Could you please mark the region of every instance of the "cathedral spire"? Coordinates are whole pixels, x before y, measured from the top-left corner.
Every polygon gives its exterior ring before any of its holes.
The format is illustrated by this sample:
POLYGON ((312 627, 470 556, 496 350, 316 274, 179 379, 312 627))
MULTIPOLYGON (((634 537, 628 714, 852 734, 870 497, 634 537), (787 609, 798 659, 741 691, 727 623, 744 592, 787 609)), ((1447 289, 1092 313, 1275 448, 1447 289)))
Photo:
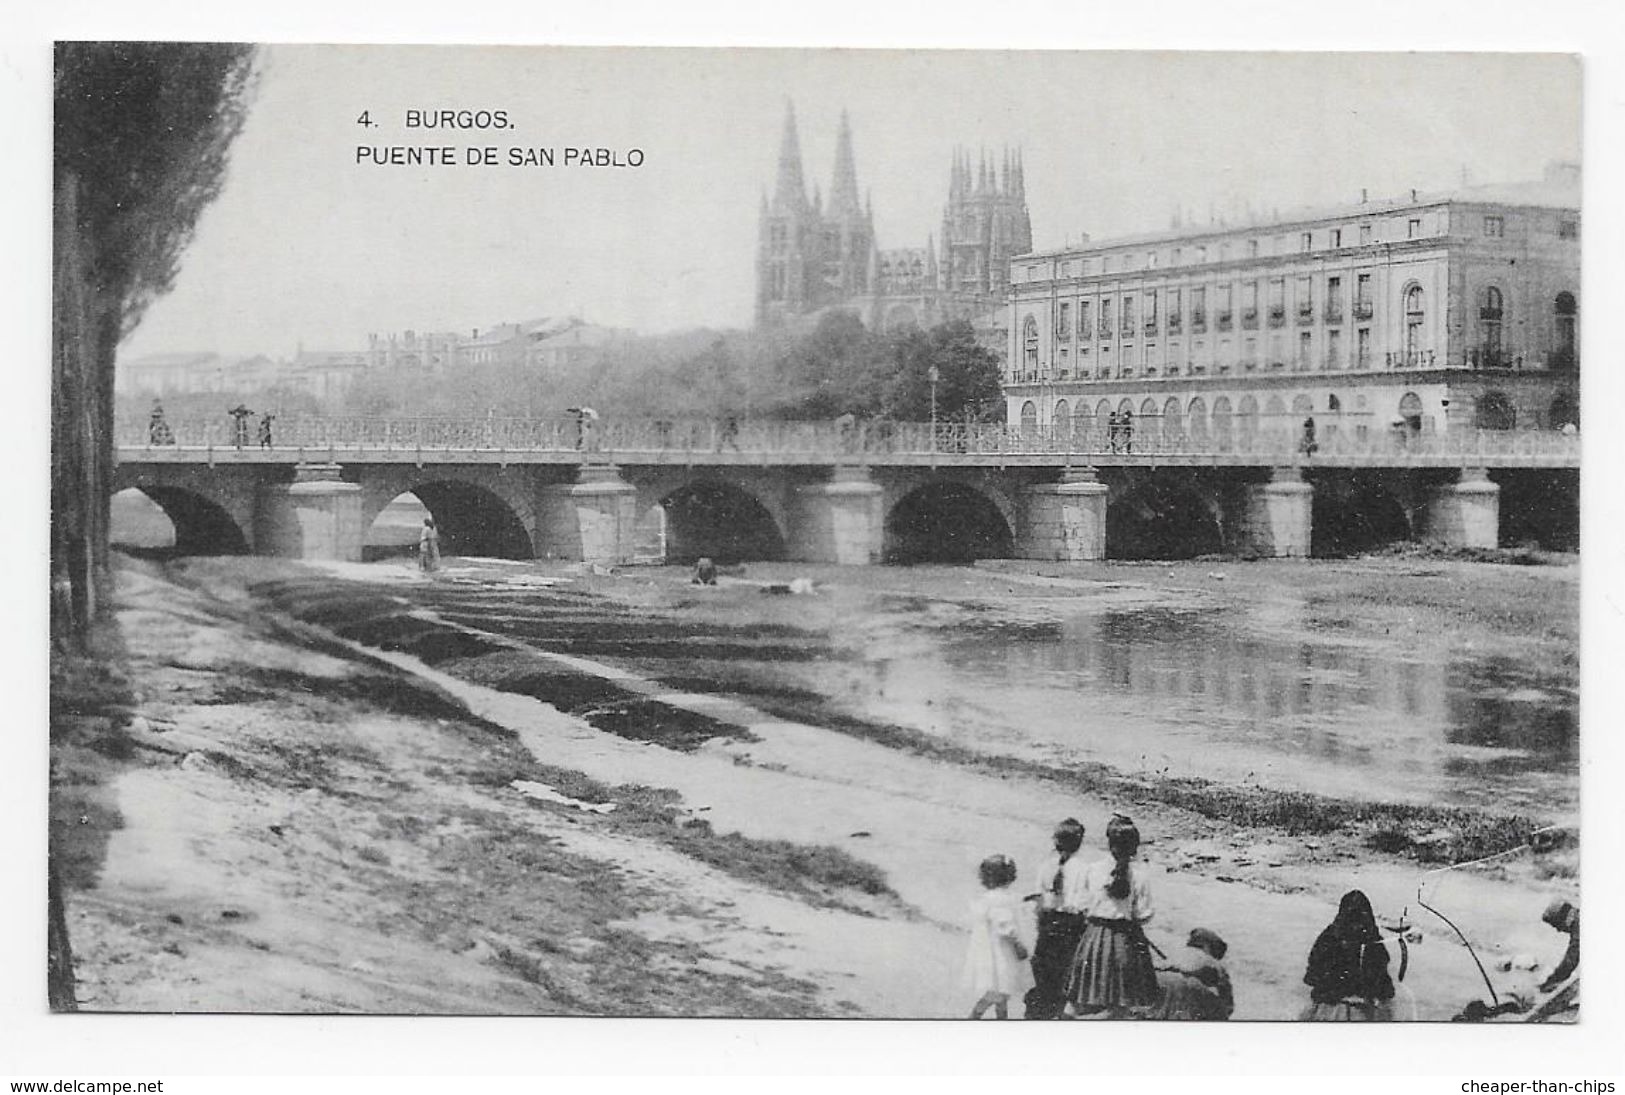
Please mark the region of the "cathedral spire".
POLYGON ((1024 169, 1022 159, 1022 151, 1019 146, 1015 152, 1015 160, 1013 168, 1013 193, 1016 198, 1023 200, 1025 196, 1024 187, 1024 169))
POLYGON ((843 108, 840 118, 829 212, 837 217, 857 214, 861 212, 852 148, 851 133, 848 113, 843 108))
POLYGON ((785 119, 782 134, 775 192, 773 204, 774 208, 782 210, 804 210, 807 203, 793 102, 787 100, 785 119))

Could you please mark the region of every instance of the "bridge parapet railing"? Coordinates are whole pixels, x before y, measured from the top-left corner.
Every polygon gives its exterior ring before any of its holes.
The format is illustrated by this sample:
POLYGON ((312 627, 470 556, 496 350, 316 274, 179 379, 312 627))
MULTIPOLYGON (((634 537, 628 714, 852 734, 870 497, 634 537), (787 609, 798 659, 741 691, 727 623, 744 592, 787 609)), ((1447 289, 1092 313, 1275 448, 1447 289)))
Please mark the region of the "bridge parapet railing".
MULTIPOLYGON (((1468 463, 1530 457, 1578 458, 1579 434, 1550 430, 1488 430, 1456 428, 1444 433, 1326 423, 1310 438, 1301 429, 1258 427, 1245 421, 1224 422, 1142 419, 1131 428, 1112 428, 1091 420, 1046 427, 983 423, 916 423, 879 420, 819 422, 672 419, 575 421, 509 417, 386 418, 288 415, 272 422, 269 448, 312 454, 369 451, 416 452, 556 452, 702 454, 706 453, 822 457, 1062 455, 1086 457, 1119 455, 1311 460, 1316 457, 1448 459, 1468 463)), ((124 447, 234 449, 240 436, 230 418, 167 421, 159 432, 147 418, 121 417, 115 425, 117 443, 124 447)), ((259 422, 253 421, 242 438, 244 449, 262 447, 259 422)))

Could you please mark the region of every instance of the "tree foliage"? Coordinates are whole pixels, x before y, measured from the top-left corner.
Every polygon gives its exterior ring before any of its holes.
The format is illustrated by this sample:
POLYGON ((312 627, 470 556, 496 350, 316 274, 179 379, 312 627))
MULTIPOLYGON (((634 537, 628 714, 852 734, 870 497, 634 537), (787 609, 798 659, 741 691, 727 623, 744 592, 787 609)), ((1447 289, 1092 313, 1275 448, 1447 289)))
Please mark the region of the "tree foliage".
POLYGON ((590 363, 541 370, 514 364, 488 363, 406 381, 401 374, 383 371, 366 375, 346 394, 344 410, 363 415, 511 415, 525 417, 564 416, 570 406, 588 405, 612 417, 689 419, 731 416, 793 420, 828 420, 844 415, 923 421, 931 416, 929 369, 938 368, 937 407, 941 419, 1002 420, 1002 403, 997 355, 978 344, 968 322, 951 322, 926 330, 873 332, 851 313, 832 311, 805 332, 700 330, 622 340, 605 347, 590 363))
POLYGON ((150 302, 170 288, 202 210, 217 197, 225 178, 228 151, 245 118, 253 76, 253 46, 235 44, 110 42, 63 42, 56 45, 54 84, 54 170, 58 187, 71 178, 77 188, 77 232, 88 246, 88 274, 102 303, 117 309, 120 336, 132 330, 150 302))

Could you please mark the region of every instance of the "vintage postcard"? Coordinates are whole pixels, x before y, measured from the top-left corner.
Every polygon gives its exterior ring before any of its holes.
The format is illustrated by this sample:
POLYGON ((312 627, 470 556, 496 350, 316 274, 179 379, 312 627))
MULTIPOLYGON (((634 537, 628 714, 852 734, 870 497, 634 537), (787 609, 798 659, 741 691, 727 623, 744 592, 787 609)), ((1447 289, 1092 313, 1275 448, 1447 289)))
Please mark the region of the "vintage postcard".
POLYGON ((1580 812, 1581 60, 1561 53, 1230 53, 396 46, 60 41, 54 52, 50 1006, 65 1011, 404 1015, 1564 1023, 1579 1019, 1580 812))

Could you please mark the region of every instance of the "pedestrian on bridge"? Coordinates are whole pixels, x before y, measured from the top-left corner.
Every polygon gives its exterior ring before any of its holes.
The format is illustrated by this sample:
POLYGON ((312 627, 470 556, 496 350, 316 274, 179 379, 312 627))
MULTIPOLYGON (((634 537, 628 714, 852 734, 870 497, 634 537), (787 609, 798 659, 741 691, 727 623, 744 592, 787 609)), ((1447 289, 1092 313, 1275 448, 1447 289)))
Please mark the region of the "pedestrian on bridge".
POLYGON ((166 421, 164 408, 159 400, 155 399, 150 413, 149 428, 149 445, 174 445, 175 441, 172 431, 166 421))
POLYGON ((724 447, 730 447, 736 452, 741 451, 738 443, 739 427, 739 422, 736 415, 730 414, 724 418, 719 436, 717 450, 720 454, 724 447))
POLYGON ((276 416, 267 411, 261 418, 258 429, 258 438, 261 449, 269 449, 273 447, 272 425, 276 416))
POLYGON ((234 419, 233 433, 234 447, 239 450, 245 448, 249 440, 249 421, 255 413, 240 402, 235 408, 230 409, 226 412, 234 419))

